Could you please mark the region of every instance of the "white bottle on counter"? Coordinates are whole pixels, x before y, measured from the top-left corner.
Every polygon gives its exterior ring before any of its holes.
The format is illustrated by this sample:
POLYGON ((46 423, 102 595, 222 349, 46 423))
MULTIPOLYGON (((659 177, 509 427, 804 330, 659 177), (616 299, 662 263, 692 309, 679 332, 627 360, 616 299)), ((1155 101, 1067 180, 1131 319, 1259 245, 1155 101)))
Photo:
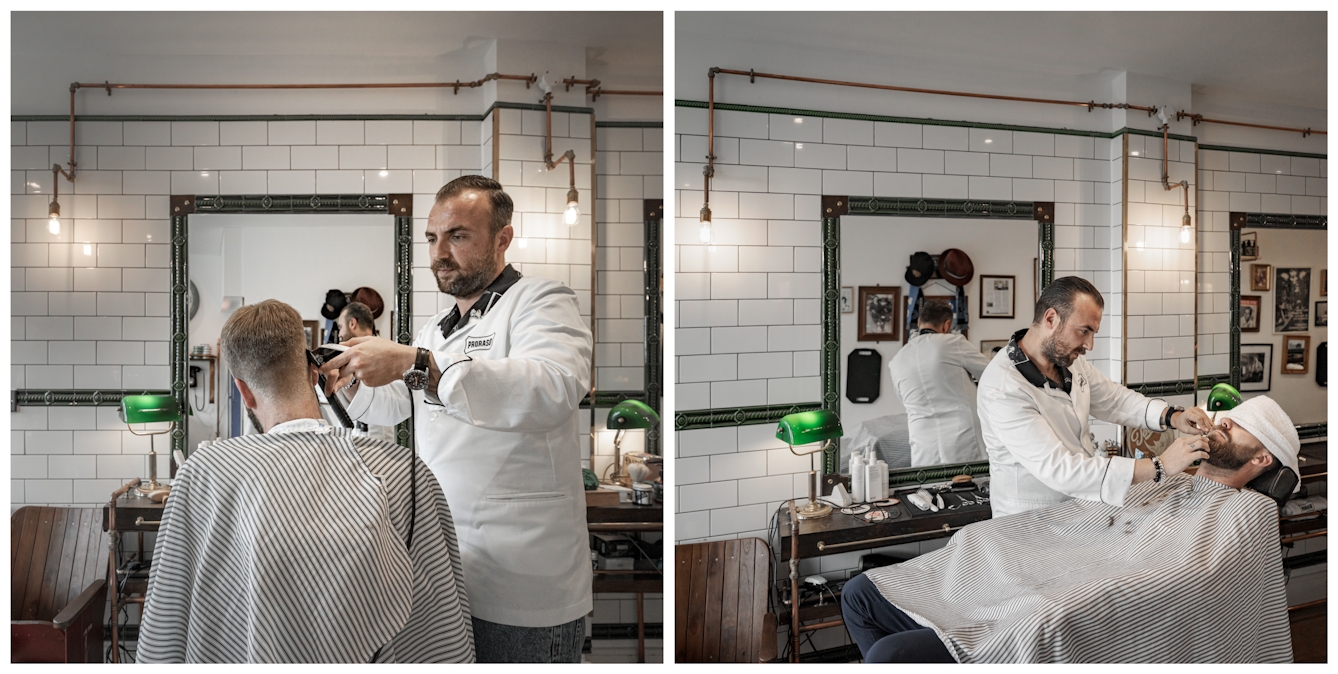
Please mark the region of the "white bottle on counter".
POLYGON ((865 501, 865 467, 860 453, 855 453, 851 455, 849 468, 851 476, 851 496, 854 502, 861 502, 865 501))
POLYGON ((889 466, 883 461, 879 460, 876 464, 878 474, 879 496, 880 499, 886 499, 889 494, 889 466))
POLYGON ((864 501, 871 502, 879 499, 878 490, 878 471, 876 463, 870 463, 865 466, 865 485, 866 491, 864 501))

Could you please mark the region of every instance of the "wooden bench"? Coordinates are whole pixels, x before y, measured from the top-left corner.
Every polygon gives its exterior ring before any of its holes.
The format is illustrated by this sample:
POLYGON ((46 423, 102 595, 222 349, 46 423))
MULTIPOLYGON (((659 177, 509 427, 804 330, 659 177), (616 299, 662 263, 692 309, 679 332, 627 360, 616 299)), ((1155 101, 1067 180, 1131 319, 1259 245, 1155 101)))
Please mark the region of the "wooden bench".
POLYGON ((11 516, 11 662, 103 662, 103 622, 106 598, 106 563, 107 541, 101 532, 101 509, 25 506, 11 516))
POLYGON ((770 581, 770 555, 768 545, 759 537, 675 546, 676 662, 772 662, 777 656, 776 617, 767 611, 767 599, 770 581))

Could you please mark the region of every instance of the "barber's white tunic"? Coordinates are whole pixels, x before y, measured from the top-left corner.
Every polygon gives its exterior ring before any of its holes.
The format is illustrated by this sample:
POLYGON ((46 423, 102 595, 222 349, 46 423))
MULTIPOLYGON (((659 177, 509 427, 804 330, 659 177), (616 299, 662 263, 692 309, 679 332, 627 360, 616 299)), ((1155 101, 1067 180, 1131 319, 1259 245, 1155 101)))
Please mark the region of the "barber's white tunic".
MULTIPOLYGON (((431 351, 442 374, 437 392, 442 406, 425 401, 423 392, 412 393, 415 431, 422 458, 433 469, 452 507, 473 616, 490 622, 527 627, 551 626, 573 621, 592 610, 591 573, 578 435, 578 406, 589 389, 592 336, 581 319, 575 292, 558 282, 536 278, 522 278, 509 268, 470 311, 469 320, 444 339, 439 324, 451 311, 439 312, 418 333, 413 344, 431 351), (513 284, 492 293, 509 275, 513 284)), ((361 387, 347 408, 352 418, 389 427, 410 416, 409 391, 401 380, 380 388, 361 387)))
POLYGON ((1125 457, 1108 457, 1097 445, 1089 429, 1089 416, 1124 426, 1162 430, 1160 420, 1168 404, 1158 399, 1150 399, 1109 380, 1082 357, 1077 357, 1070 368, 1059 371, 1066 382, 1047 380, 1016 344, 1027 331, 1016 332, 1006 348, 999 350, 979 381, 978 410, 990 466, 990 494, 993 517, 1000 517, 1078 498, 1121 506, 1132 483, 1135 460, 1125 457))
POLYGON ((976 413, 976 387, 971 378, 979 378, 991 361, 962 336, 957 334, 940 334, 927 330, 914 333, 888 364, 893 386, 907 411, 912 467, 985 460, 976 413))

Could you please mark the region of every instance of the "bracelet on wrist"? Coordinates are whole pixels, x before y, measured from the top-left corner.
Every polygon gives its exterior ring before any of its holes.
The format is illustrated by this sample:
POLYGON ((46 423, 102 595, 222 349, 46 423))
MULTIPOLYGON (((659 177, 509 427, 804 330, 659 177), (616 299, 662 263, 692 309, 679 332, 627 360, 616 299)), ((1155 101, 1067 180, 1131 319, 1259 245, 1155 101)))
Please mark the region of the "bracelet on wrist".
POLYGON ((1155 474, 1153 480, 1154 483, 1159 483, 1166 473, 1160 460, 1158 457, 1153 457, 1152 462, 1155 470, 1155 474))

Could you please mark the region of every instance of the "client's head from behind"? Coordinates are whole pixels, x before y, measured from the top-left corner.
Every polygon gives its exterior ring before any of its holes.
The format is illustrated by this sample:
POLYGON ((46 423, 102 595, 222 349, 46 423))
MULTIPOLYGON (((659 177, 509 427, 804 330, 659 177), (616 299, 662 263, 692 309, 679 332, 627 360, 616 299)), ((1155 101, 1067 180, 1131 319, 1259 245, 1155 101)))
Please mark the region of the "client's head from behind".
POLYGON ((319 404, 314 391, 316 375, 306 358, 306 345, 301 316, 291 306, 276 300, 267 300, 261 303, 240 307, 229 317, 220 334, 221 349, 235 380, 252 423, 263 432, 277 424, 297 418, 320 418, 319 404))
POLYGON ((919 329, 931 329, 940 334, 946 334, 951 332, 953 320, 952 308, 945 300, 926 300, 919 311, 918 324, 919 329))
POLYGON ((1276 402, 1264 395, 1249 400, 1219 416, 1217 426, 1207 437, 1211 453, 1200 470, 1204 475, 1239 488, 1271 468, 1276 463, 1281 463, 1296 472, 1300 444, 1298 435, 1289 417, 1276 402))

